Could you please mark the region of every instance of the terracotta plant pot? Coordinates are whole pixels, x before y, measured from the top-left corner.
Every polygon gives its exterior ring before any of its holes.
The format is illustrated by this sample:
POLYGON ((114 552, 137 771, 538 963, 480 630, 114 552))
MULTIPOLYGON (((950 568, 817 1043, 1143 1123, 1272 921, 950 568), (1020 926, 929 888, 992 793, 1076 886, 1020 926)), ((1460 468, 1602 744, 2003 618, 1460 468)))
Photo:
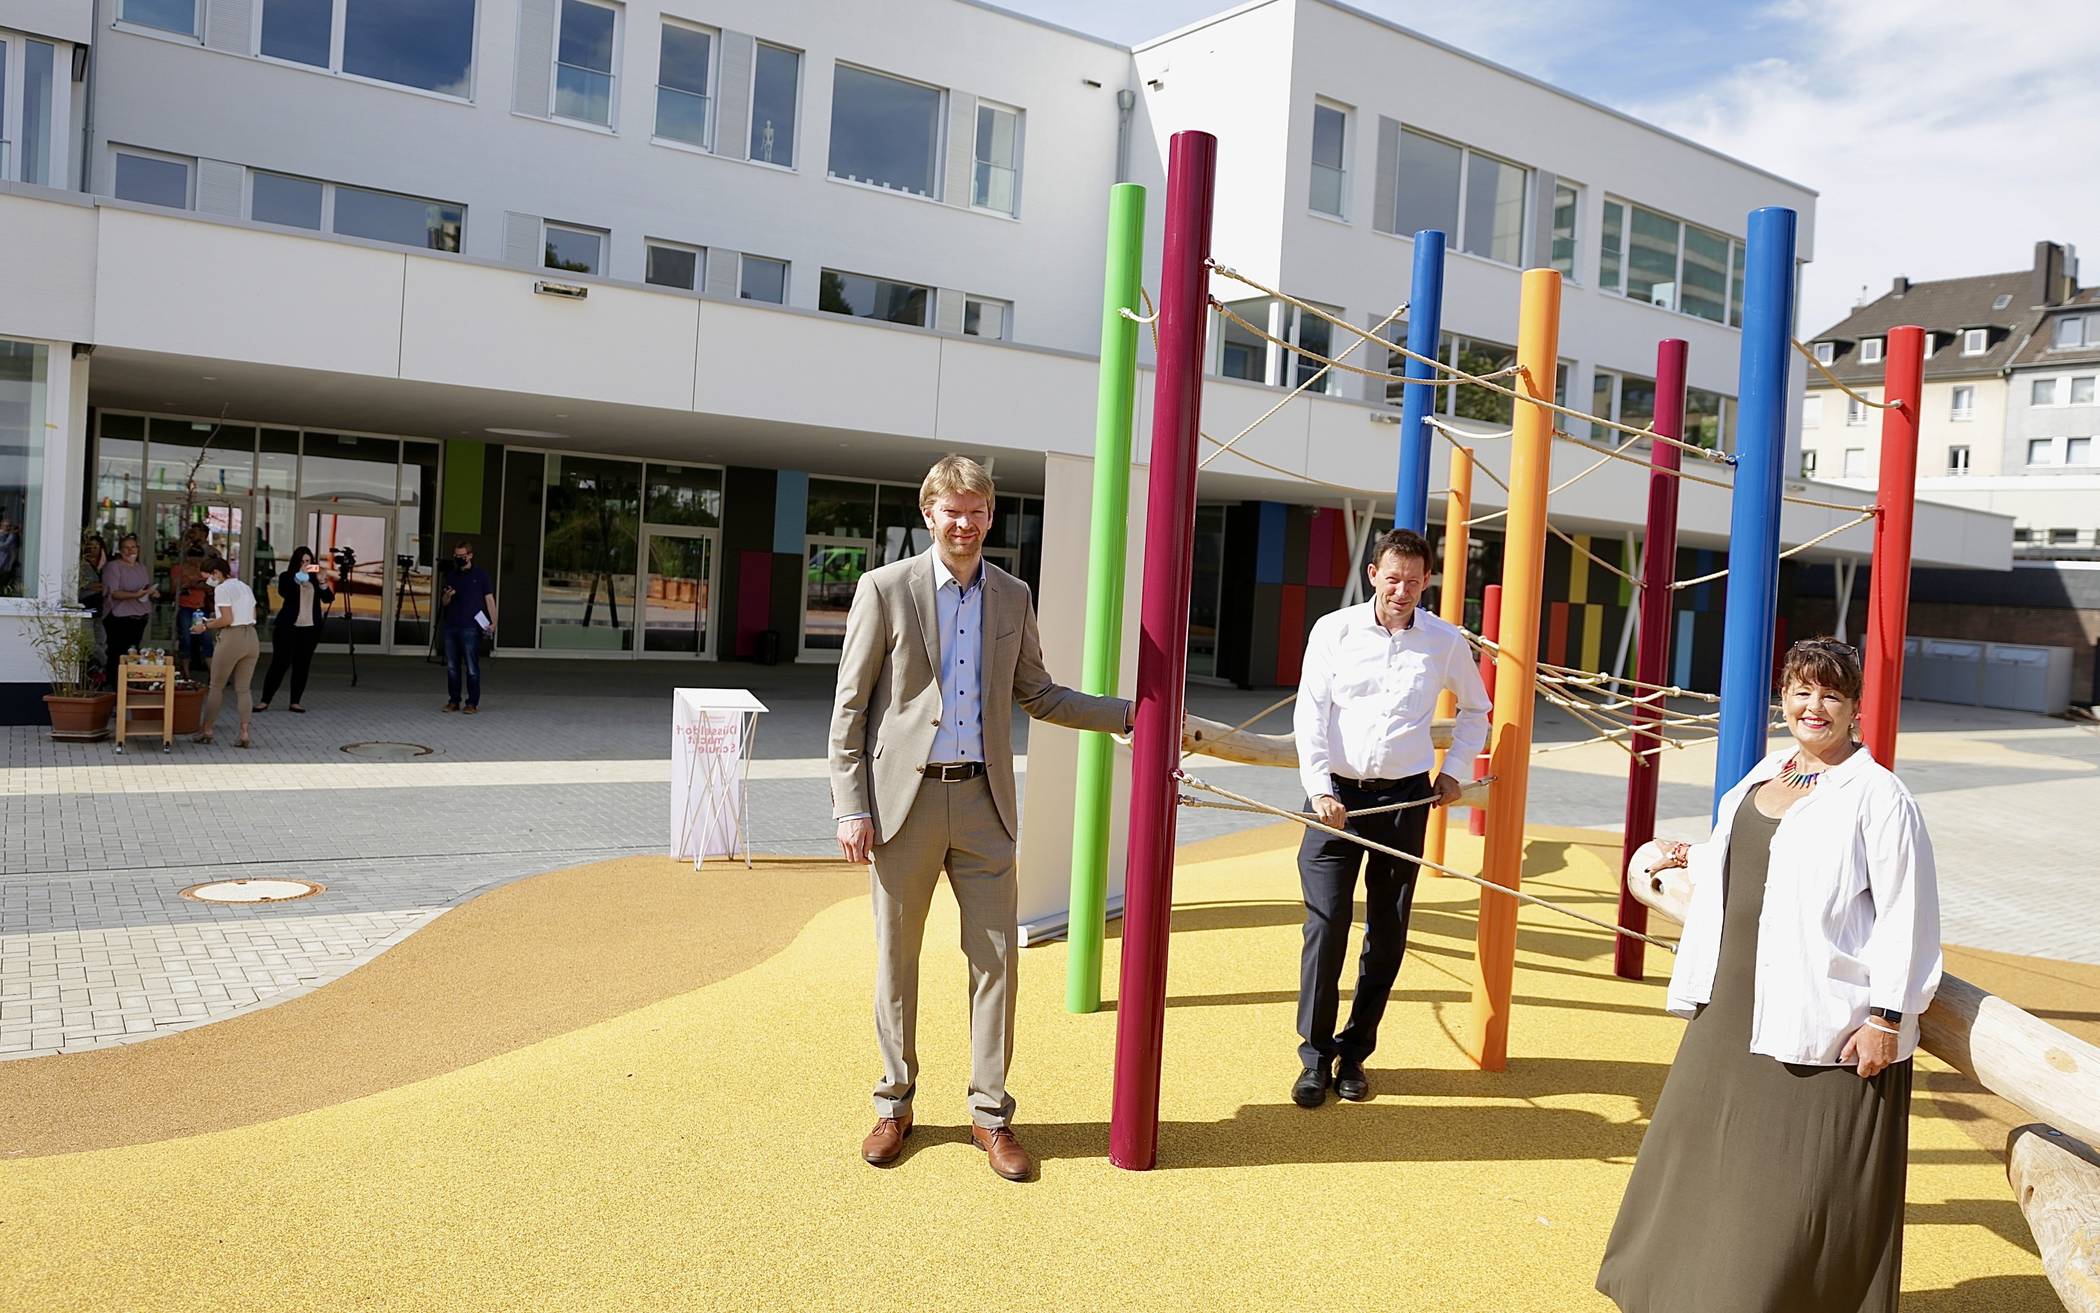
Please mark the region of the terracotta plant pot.
POLYGON ((173 732, 178 735, 196 734, 201 728, 202 712, 206 697, 205 689, 197 686, 185 687, 178 685, 174 694, 174 719, 173 732))
POLYGON ((116 693, 108 692, 80 697, 65 697, 47 694, 44 699, 51 723, 53 737, 68 739, 97 739, 108 733, 116 701, 116 693))

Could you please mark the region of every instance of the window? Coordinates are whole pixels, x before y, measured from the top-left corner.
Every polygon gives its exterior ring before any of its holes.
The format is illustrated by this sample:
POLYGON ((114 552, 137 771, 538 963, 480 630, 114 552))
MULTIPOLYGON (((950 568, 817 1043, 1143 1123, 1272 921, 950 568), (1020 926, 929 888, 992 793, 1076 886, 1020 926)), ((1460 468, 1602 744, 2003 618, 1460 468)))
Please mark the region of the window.
POLYGON ((1311 159, 1310 206, 1314 211, 1337 217, 1344 217, 1347 191, 1347 136, 1348 110, 1322 101, 1316 101, 1313 112, 1313 133, 1311 159))
POLYGON ((264 56, 324 69, 331 67, 334 0, 263 0, 259 49, 264 56))
POLYGON ((751 160, 791 168, 795 165, 795 140, 799 86, 800 53, 762 42, 756 46, 750 140, 747 154, 751 160))
POLYGON ((1521 264, 1523 257, 1523 231, 1529 171, 1494 157, 1469 151, 1462 250, 1508 264, 1521 264))
POLYGON ((1599 285, 1601 289, 1615 292, 1622 291, 1625 207, 1618 202, 1607 200, 1604 206, 1602 235, 1600 243, 1599 285))
POLYGON ((653 240, 645 241, 645 281, 649 284, 695 290, 700 284, 704 252, 698 248, 653 240))
POLYGON ((606 235, 603 231, 550 223, 544 225, 544 266, 551 270, 597 275, 601 273, 606 235))
MULTIPOLYGON (((1321 362, 1275 346, 1221 314, 1218 335, 1219 344, 1218 375, 1292 389, 1306 383, 1322 370, 1321 362)), ((1335 357, 1335 326, 1319 316, 1272 298, 1256 298, 1233 303, 1231 311, 1259 329, 1307 351, 1329 358, 1335 357)), ((1330 394, 1339 393, 1343 372, 1329 369, 1307 390, 1330 394)), ((1395 340, 1404 340, 1404 326, 1388 326, 1388 331, 1397 333, 1395 340)), ((1342 310, 1331 306, 1320 306, 1328 314, 1339 318, 1342 310)), ((1388 384, 1388 392, 1397 399, 1401 383, 1388 384)), ((1392 372, 1401 372, 1398 363, 1392 372)))
POLYGON ((1396 231, 1404 235, 1430 228, 1455 233, 1458 227, 1463 151, 1459 146, 1404 129, 1400 133, 1397 157, 1396 231))
POLYGON ((1879 363, 1883 358, 1884 339, 1880 338, 1866 338, 1861 341, 1860 364, 1867 364, 1879 363))
POLYGON ((0 339, 0 528, 14 535, 7 558, 0 562, 0 597, 36 596, 41 590, 39 547, 43 529, 46 476, 41 464, 46 438, 46 404, 49 361, 46 346, 0 339))
POLYGON ((1678 308, 1684 312, 1717 323, 1729 322, 1727 303, 1730 245, 1728 238, 1688 224, 1683 226, 1683 244, 1678 308))
POLYGON ((712 139, 711 102, 708 91, 713 43, 711 33, 665 20, 661 27, 658 87, 654 136, 708 149, 712 139))
POLYGON ((2067 349, 2083 347, 2086 343, 2086 327, 2087 321, 2083 316, 2067 316, 2058 317, 2055 327, 2052 349, 2067 349))
POLYGON ((987 298, 971 297, 965 300, 963 334, 1007 341, 1010 332, 1011 302, 987 298))
POLYGON ((1948 447, 1946 469, 1948 474, 1952 476, 1968 475, 1971 468, 1971 448, 1965 445, 1957 445, 1948 447))
POLYGON ((1681 238, 1681 226, 1676 220, 1633 206, 1631 217, 1626 294, 1631 298, 1667 308, 1676 308, 1677 298, 1678 249, 1681 238))
POLYGON ((1844 449, 1842 472, 1844 478, 1862 478, 1867 477, 1866 449, 1857 447, 1844 449))
POLYGON ((2056 404, 2056 379, 2034 379, 2031 384, 2031 404, 2037 406, 2050 406, 2056 404))
MULTIPOLYGON (((1222 377, 1262 383, 1267 381, 1266 366, 1268 344, 1240 324, 1221 315, 1218 374, 1222 377)), ((1270 309, 1278 303, 1265 298, 1235 302, 1232 311, 1241 318, 1268 331, 1270 309)))
POLYGON ((2013 531, 2013 544, 2026 544, 2033 542, 2033 532, 2031 528, 2021 527, 2015 527, 2013 531))
POLYGON ((2080 466, 2092 464, 2092 436, 2087 436, 2067 437, 2065 445, 2065 464, 2080 466))
POLYGON ((197 0, 122 0, 119 17, 125 22, 195 37, 197 0))
POLYGON ((249 216, 252 220, 319 231, 323 228, 324 184, 313 180, 253 170, 251 177, 249 216))
POLYGON ((464 207, 453 203, 376 191, 343 185, 333 186, 333 231, 340 235, 359 237, 405 246, 457 253, 461 248, 464 207))
MULTIPOLYGON (((1436 388, 1437 393, 1456 393, 1450 404, 1450 412, 1459 417, 1506 425, 1513 421, 1514 398, 1475 384, 1468 383, 1455 388, 1436 388)), ((1455 341, 1456 363, 1458 368, 1470 374, 1485 376, 1515 364, 1515 347, 1483 340, 1462 338, 1455 341)), ((1437 409, 1445 409, 1439 398, 1437 409)))
POLYGON ((739 297, 769 304, 785 304, 787 299, 788 261, 745 254, 741 257, 739 275, 739 297))
POLYGON ((1988 328, 1972 328, 1964 331, 1962 355, 1973 356, 1986 354, 1988 350, 1988 328))
POLYGON ((1863 401, 1855 397, 1848 397, 1846 424, 1853 426, 1861 426, 1866 424, 1867 420, 1866 416, 1867 408, 1863 401))
POLYGON ((1611 197, 1605 202, 1603 247, 1600 262, 1600 285, 1606 290, 1718 323, 1741 325, 1744 243, 1724 235, 1611 197))
MULTIPOLYGON (((1600 369, 1593 373, 1593 388, 1590 413, 1605 419, 1615 419, 1615 406, 1617 387, 1617 377, 1613 372, 1600 369)), ((1589 436, 1601 440, 1606 439, 1608 431, 1592 423, 1589 436)))
POLYGON ((1822 408, 1823 398, 1819 395, 1809 395, 1804 397, 1802 408, 1802 427, 1807 428, 1820 427, 1822 419, 1822 408))
POLYGON ((1819 363, 1826 366, 1830 365, 1834 362, 1835 350, 1835 343, 1826 341, 1814 343, 1814 359, 1819 363))
POLYGON ((461 98, 472 96, 472 62, 477 0, 417 0, 412 5, 398 0, 343 0, 341 69, 344 73, 461 98))
POLYGON ((2011 302, 2011 294, 2007 293, 2000 293, 1994 299, 1992 307, 1995 310, 2002 310, 2009 306, 2011 302))
POLYGON ((1800 466, 1800 476, 1805 479, 1813 478, 1817 468, 1817 452, 1811 448, 1805 448, 1801 451, 1800 466))
POLYGON ((1950 421, 1959 422, 1967 422, 1973 419, 1974 387, 1969 385, 1961 385, 1951 389, 1950 421))
POLYGON ((609 127, 612 123, 618 14, 615 8, 589 0, 562 0, 556 56, 554 114, 559 117, 609 127))
POLYGON ((1716 451, 1727 451, 1733 449, 1734 397, 1698 388, 1687 388, 1682 440, 1716 451))
POLYGON ((1404 128, 1400 135, 1397 158, 1396 231, 1403 234, 1433 228, 1455 234, 1460 250, 1513 265, 1523 260, 1523 220, 1529 171, 1518 165, 1404 128))
POLYGON ((2095 398, 2095 376, 2074 376, 2069 383, 2069 397, 2068 404, 2077 405, 2092 404, 2095 398))
POLYGON ((1020 115, 1017 111, 980 101, 977 108, 971 204, 1011 216, 1017 213, 1020 160, 1020 115))
POLYGON ((927 287, 828 269, 823 269, 820 276, 819 309, 836 313, 922 327, 927 325, 931 296, 927 287))
POLYGON ((1928 331, 1921 334, 1922 344, 1922 358, 1929 360, 1937 348, 1938 337, 1935 333, 1928 331))
POLYGON ((2055 443, 2053 438, 2040 438, 2028 440, 2026 463, 2030 466, 2049 466, 2055 464, 2055 443))
POLYGON ((940 126, 943 94, 939 89, 839 63, 835 71, 828 172, 834 177, 934 199, 939 193, 940 126))
POLYGON ((1562 273, 1565 279, 1575 279, 1575 260, 1577 248, 1581 190, 1574 185, 1557 182, 1555 188, 1550 257, 1551 266, 1562 273))
POLYGON ((190 207, 190 161, 164 156, 151 156, 120 149, 115 156, 115 194, 119 199, 180 209, 190 207))
POLYGON ((2054 527, 2048 530, 2048 543, 2053 546, 2068 546, 2076 544, 2078 531, 2074 528, 2054 527))
MULTIPOLYGON (((54 102, 57 86, 55 69, 56 47, 50 43, 26 39, 22 44, 22 93, 17 121, 20 147, 19 179, 26 184, 52 185, 54 102)), ((0 150, 0 176, 6 175, 4 150, 0 150)), ((0 42, 0 58, 9 53, 5 42, 0 42)), ((4 101, 0 101, 0 120, 7 117, 4 101)))

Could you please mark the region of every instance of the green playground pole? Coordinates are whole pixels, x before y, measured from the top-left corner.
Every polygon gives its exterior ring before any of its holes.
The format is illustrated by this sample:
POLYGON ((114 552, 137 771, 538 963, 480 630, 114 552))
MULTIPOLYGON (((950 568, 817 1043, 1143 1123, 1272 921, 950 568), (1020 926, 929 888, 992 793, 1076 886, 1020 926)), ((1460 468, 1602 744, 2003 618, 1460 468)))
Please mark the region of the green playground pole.
MULTIPOLYGON (((1126 183, 1111 187, 1102 322, 1085 645, 1081 687, 1085 693, 1113 696, 1119 686, 1138 324, 1123 313, 1138 314, 1142 272, 1145 188, 1126 183)), ((1076 781, 1068 933, 1067 1011, 1092 1013, 1100 1007, 1114 743, 1108 735, 1089 731, 1082 736, 1076 781)))

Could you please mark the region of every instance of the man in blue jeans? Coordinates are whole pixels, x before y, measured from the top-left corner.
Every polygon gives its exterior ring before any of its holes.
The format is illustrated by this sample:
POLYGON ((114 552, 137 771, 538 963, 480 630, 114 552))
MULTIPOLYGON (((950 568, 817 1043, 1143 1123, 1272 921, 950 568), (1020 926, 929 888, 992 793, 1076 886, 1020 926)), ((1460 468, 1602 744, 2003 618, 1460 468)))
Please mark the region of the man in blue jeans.
POLYGON ((493 633, 497 615, 497 602, 489 576, 474 563, 473 544, 461 540, 456 546, 442 593, 441 629, 448 681, 448 700, 442 711, 477 714, 480 694, 479 645, 483 632, 493 633), (465 678, 465 703, 461 702, 462 666, 465 678))

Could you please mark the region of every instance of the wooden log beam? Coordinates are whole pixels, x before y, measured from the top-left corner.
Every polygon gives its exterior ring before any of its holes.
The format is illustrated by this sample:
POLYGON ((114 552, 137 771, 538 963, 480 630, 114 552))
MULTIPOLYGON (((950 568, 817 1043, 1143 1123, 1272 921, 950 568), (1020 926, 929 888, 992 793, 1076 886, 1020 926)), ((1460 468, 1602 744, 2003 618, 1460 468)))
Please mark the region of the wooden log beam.
MULTIPOLYGON (((2100 1142, 2100 1049, 1949 973, 1943 977, 1933 1003, 1920 1020, 1920 1047, 2040 1120, 2088 1144, 2100 1142)), ((1649 869, 1660 855, 1653 842, 1636 851, 1626 873, 1628 890, 1651 909, 1682 923, 1689 900, 1689 883, 1682 868, 1649 875, 1649 869)))
POLYGON ((2052 1128, 2040 1125, 2026 1125, 2013 1129, 2007 1141, 2007 1172, 2016 1200, 2026 1218, 2038 1246, 2047 1277, 2069 1313, 2100 1313, 2100 1153, 2052 1128))
MULTIPOLYGON (((1184 717, 1183 746, 1184 752, 1201 754, 1244 764, 1275 766, 1295 770, 1299 765, 1295 739, 1292 734, 1265 734, 1239 729, 1187 713, 1184 717)), ((1454 720, 1439 719, 1432 722, 1432 743, 1440 750, 1449 748, 1454 720)))

